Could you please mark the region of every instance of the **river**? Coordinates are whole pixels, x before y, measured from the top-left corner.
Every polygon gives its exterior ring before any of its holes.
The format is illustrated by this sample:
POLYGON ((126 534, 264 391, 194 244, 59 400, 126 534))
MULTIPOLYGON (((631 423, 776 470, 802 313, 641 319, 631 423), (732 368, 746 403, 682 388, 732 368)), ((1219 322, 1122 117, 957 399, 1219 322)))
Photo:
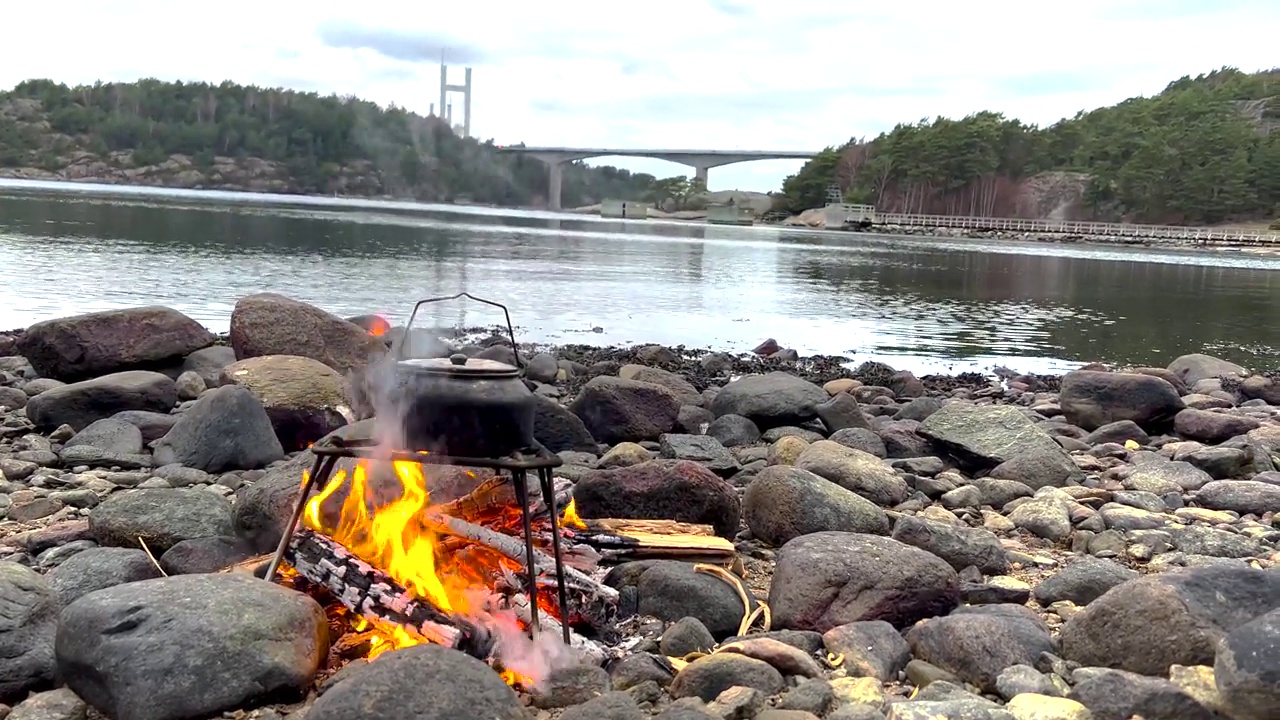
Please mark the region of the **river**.
MULTIPOLYGON (((720 227, 670 221, 615 221, 545 212, 328 198, 301 198, 239 193, 0 181, 0 330, 76 313, 148 304, 174 306, 217 331, 226 331, 236 298, 258 291, 277 291, 344 315, 378 312, 403 321, 416 299, 465 291, 508 304, 522 340, 555 343, 617 344, 647 342, 746 351, 768 336, 800 351, 874 359, 919 372, 954 372, 1003 365, 1020 371, 1053 372, 1094 360, 1163 366, 1180 353, 1203 351, 1259 368, 1280 368, 1280 258, 1243 254, 849 234, 774 227, 720 227)), ((434 321, 478 326, 501 319, 484 305, 453 303, 434 310, 434 321)))

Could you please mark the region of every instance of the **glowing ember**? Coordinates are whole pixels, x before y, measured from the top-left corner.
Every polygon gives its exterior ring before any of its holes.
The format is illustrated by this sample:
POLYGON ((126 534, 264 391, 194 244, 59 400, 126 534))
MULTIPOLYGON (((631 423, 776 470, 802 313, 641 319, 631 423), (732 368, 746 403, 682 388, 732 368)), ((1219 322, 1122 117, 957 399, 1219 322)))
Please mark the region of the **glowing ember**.
POLYGON ((353 627, 354 632, 367 633, 370 648, 366 657, 371 660, 390 650, 400 649, 420 644, 424 641, 409 632, 401 626, 384 622, 374 622, 362 617, 355 617, 353 627))
POLYGON ((380 315, 375 315, 368 319, 369 326, 368 329, 368 334, 375 337, 383 337, 389 333, 392 327, 389 321, 380 315))
POLYGON ((576 509, 576 500, 571 499, 564 509, 561 518, 561 526, 587 530, 587 525, 580 517, 576 509))

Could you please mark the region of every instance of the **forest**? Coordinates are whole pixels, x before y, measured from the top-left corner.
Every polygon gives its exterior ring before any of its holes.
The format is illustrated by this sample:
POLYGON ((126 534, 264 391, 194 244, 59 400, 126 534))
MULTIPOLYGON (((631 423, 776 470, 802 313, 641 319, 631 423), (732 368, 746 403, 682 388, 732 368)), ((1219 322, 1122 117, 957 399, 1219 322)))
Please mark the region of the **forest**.
MULTIPOLYGON (((239 85, 146 80, 71 87, 48 80, 29 80, 0 95, 0 168, 36 168, 57 173, 85 154, 133 167, 155 166, 177 155, 189 157, 194 171, 212 177, 216 162, 253 158, 268 161, 267 168, 286 179, 282 191, 313 194, 356 193, 414 198, 426 201, 463 201, 511 206, 544 205, 548 181, 546 167, 539 160, 497 153, 494 142, 458 137, 441 118, 420 116, 397 106, 383 107, 362 99, 239 85)), ((591 204, 605 198, 638 199, 652 192, 655 177, 612 167, 574 163, 565 169, 563 188, 564 207, 591 204)))
POLYGON ((1109 107, 1079 113, 1047 127, 1028 125, 995 112, 979 112, 961 119, 938 118, 900 125, 868 141, 856 140, 826 150, 784 181, 779 205, 793 212, 825 205, 828 187, 836 183, 847 202, 873 204, 881 211, 1007 217, 1041 217, 1056 204, 1054 198, 1035 197, 1064 179, 1077 179, 1077 196, 1062 218, 1177 224, 1210 224, 1275 217, 1280 196, 1280 68, 1254 73, 1225 68, 1196 77, 1182 77, 1153 97, 1136 97, 1109 107))

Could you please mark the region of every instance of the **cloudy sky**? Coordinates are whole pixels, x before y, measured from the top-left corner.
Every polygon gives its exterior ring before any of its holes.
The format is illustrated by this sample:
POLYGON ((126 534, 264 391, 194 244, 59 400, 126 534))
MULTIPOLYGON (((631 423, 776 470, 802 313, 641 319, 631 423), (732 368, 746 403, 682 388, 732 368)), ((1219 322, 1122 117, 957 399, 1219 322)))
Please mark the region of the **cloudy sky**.
MULTIPOLYGON (((444 51, 460 83, 464 63, 474 67, 473 134, 502 143, 578 147, 814 150, 933 115, 959 116, 987 108, 1040 124, 1139 94, 1158 93, 1170 80, 1228 65, 1254 70, 1279 64, 1274 33, 1280 22, 1278 0, 915 0, 901 3, 840 0, 651 0, 639 4, 579 0, 448 2, 401 0, 222 0, 216 4, 150 0, 8 0, 1 15, 8 31, 0 49, 0 86, 9 87, 26 78, 45 77, 70 84, 146 78, 239 82, 359 96, 425 113, 438 96, 440 55, 444 51)), ((710 187, 773 190, 799 161, 760 161, 711 170, 710 187)), ((666 176, 692 171, 667 162, 632 159, 600 161, 666 176)))

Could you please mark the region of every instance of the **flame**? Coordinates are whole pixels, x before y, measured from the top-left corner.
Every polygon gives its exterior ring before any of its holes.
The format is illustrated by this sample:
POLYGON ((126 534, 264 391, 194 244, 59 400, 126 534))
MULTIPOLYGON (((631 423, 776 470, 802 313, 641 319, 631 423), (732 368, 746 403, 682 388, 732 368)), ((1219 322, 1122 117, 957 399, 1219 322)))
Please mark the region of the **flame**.
POLYGON ((366 656, 370 660, 374 659, 388 651, 421 644, 424 640, 415 636, 403 627, 389 623, 371 620, 356 615, 352 629, 357 632, 368 633, 370 648, 366 656))
POLYGON ((374 337, 382 337, 386 335, 390 332, 392 326, 386 318, 380 315, 376 315, 371 318, 369 323, 368 334, 374 337))
POLYGON ((561 527, 569 527, 586 530, 587 526, 578 513, 576 509, 576 499, 571 499, 564 509, 561 518, 561 527))

